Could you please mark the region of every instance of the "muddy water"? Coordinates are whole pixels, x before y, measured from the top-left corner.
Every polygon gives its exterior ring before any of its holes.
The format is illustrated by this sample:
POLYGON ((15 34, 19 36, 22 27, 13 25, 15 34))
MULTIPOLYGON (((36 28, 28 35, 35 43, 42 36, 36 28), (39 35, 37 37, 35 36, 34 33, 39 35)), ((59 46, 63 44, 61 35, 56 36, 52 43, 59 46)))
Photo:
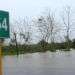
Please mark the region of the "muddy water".
POLYGON ((16 56, 7 56, 3 57, 3 74, 6 75, 75 75, 75 51, 73 50, 69 52, 58 51, 54 53, 50 52, 42 53, 34 53, 30 54, 20 55, 18 57, 16 56))

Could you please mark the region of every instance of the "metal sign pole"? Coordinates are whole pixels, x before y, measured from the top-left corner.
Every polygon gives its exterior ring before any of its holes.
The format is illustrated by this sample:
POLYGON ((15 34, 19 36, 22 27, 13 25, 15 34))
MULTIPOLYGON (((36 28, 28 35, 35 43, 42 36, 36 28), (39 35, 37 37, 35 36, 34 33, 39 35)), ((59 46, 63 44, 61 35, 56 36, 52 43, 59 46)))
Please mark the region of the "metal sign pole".
POLYGON ((3 75, 3 71, 2 64, 3 66, 2 61, 2 49, 3 41, 4 40, 0 39, 0 75, 3 75))

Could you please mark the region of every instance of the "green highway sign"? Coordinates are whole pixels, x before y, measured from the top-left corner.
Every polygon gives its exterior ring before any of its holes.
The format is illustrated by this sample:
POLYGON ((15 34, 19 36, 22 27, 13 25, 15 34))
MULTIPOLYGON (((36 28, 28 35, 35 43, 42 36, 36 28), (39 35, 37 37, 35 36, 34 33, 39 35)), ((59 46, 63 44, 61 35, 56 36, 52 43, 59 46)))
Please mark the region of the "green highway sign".
POLYGON ((9 38, 9 13, 5 11, 0 11, 0 38, 9 38))

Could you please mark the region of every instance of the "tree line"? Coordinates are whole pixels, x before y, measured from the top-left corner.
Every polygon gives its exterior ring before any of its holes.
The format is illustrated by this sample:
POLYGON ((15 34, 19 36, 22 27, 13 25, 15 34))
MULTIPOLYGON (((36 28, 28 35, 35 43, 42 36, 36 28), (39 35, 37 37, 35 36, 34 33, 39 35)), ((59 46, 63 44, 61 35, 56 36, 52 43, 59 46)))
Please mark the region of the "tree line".
POLYGON ((63 9, 62 15, 59 21, 58 20, 57 21, 58 17, 56 17, 55 12, 53 13, 50 9, 45 11, 45 14, 43 14, 37 17, 35 17, 31 20, 30 20, 26 17, 27 18, 20 19, 17 21, 14 22, 16 23, 12 23, 10 27, 11 27, 11 33, 10 40, 8 46, 5 46, 3 51, 5 52, 9 52, 11 54, 13 53, 14 55, 16 51, 17 54, 21 53, 32 52, 43 52, 48 50, 51 51, 61 50, 70 51, 71 48, 75 48, 75 38, 72 39, 71 37, 75 35, 70 36, 72 35, 70 35, 73 31, 74 33, 74 25, 72 21, 72 16, 70 15, 72 15, 71 11, 71 7, 67 6, 65 9, 64 11, 63 9), (35 41, 35 44, 32 42, 35 41))

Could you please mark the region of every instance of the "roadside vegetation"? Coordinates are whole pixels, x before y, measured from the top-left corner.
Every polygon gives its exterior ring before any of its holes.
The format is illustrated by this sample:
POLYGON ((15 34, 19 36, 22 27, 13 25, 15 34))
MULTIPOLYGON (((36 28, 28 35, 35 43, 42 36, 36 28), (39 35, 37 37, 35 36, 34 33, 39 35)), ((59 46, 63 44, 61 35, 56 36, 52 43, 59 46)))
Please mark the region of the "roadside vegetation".
MULTIPOLYGON (((67 42, 57 43, 53 43, 53 44, 45 42, 46 41, 40 41, 39 43, 30 45, 18 45, 18 47, 17 49, 15 45, 4 46, 2 51, 3 55, 16 55, 28 53, 42 52, 44 52, 49 51, 54 52, 58 51, 56 50, 63 51, 71 51, 67 49, 67 42), (44 44, 44 45, 43 46, 43 44, 44 44), (52 47, 52 45, 53 45, 53 46, 52 47)), ((75 49, 75 39, 71 41, 70 42, 70 46, 69 44, 70 48, 71 49, 75 49)))

